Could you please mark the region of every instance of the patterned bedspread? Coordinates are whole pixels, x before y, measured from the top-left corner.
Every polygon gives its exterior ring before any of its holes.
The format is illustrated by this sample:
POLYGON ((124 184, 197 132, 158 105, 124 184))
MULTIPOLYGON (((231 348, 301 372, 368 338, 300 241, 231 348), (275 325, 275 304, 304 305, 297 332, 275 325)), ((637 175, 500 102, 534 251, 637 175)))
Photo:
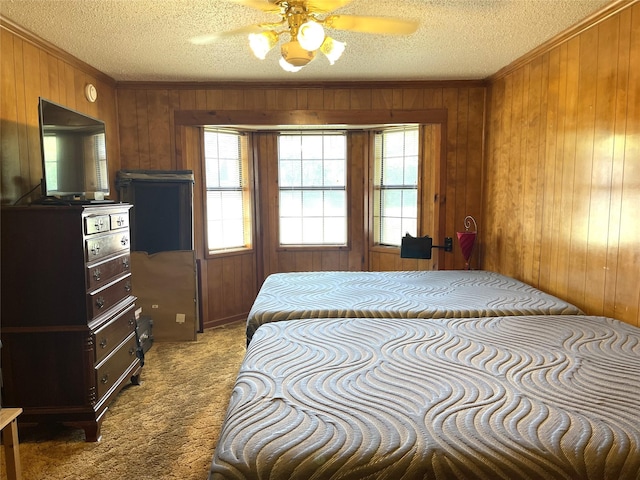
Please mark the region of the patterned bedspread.
POLYGON ((232 395, 211 468, 210 479, 425 479, 551 479, 638 480, 640 469, 640 329, 611 319, 587 316, 548 315, 445 320, 437 322, 395 319, 329 319, 271 323, 260 328, 249 346, 232 395))
POLYGON ((303 318, 450 318, 510 315, 559 314, 583 314, 577 307, 515 279, 488 271, 459 271, 345 272, 321 272, 281 273, 268 276, 258 294, 247 319, 247 339, 249 340, 260 325, 270 322, 303 318))

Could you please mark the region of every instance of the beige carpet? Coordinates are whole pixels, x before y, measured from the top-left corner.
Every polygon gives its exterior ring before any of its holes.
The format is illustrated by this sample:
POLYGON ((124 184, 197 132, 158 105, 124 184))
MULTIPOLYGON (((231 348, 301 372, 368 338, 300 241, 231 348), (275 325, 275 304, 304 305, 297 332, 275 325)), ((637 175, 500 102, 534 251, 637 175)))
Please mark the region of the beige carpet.
MULTIPOLYGON (((97 443, 84 442, 84 431, 63 427, 20 430, 20 452, 24 480, 77 480, 148 479, 203 480, 207 477, 215 446, 236 376, 245 351, 245 322, 236 322, 228 326, 212 329, 198 335, 197 342, 171 343, 156 343, 148 353, 141 377, 142 386, 126 386, 109 408, 102 425, 102 440, 97 443)), ((4 458, 2 453, 2 479, 6 478, 4 458)))

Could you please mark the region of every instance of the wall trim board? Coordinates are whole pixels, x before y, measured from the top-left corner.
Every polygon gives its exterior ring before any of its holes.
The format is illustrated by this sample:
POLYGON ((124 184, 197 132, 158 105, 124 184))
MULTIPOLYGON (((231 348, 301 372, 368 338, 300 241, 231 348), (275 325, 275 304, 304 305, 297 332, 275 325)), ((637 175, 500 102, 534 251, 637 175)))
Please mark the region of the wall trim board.
POLYGON ((57 47, 51 43, 43 39, 14 23, 10 20, 0 15, 0 28, 7 30, 21 39, 59 58, 74 67, 79 69, 114 88, 116 87, 116 81, 111 77, 92 66, 80 60, 69 53, 57 47))
POLYGON ((175 125, 257 125, 272 126, 275 130, 278 125, 333 125, 337 124, 356 125, 366 125, 408 123, 447 123, 447 109, 409 110, 395 110, 364 110, 360 111, 348 110, 267 110, 263 111, 243 110, 183 110, 174 112, 175 125))
POLYGON ((517 70, 534 59, 550 51, 587 30, 639 2, 640 0, 612 0, 611 2, 578 23, 570 27, 544 43, 530 51, 510 64, 504 67, 485 79, 488 84, 492 84, 497 80, 506 76, 517 70))
POLYGON ((270 90, 277 89, 321 89, 325 90, 338 89, 413 89, 446 88, 460 88, 487 87, 490 83, 485 79, 470 79, 468 80, 415 80, 397 81, 393 80, 385 81, 353 81, 299 82, 262 82, 230 80, 226 81, 198 82, 160 82, 126 81, 117 82, 117 88, 136 89, 166 89, 175 90, 230 89, 234 90, 243 89, 251 89, 255 90, 266 89, 270 90))

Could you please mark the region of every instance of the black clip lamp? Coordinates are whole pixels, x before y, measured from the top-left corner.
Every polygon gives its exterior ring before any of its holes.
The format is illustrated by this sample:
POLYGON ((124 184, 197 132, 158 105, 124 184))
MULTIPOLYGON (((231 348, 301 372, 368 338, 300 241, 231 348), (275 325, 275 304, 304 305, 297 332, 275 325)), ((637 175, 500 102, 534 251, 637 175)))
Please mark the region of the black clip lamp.
POLYGON ((431 250, 434 248, 442 248, 446 252, 452 252, 453 248, 453 241, 452 237, 445 237, 443 246, 433 244, 432 238, 428 236, 420 237, 413 237, 408 233, 402 238, 400 256, 402 258, 432 259, 431 250))

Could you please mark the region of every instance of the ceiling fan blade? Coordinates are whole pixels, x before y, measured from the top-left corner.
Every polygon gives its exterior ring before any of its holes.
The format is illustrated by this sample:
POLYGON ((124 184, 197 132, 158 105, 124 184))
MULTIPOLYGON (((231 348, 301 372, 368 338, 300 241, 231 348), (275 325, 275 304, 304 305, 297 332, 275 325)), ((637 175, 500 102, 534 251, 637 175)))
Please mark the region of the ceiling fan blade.
POLYGON ((272 25, 274 24, 256 24, 242 27, 237 29, 226 31, 207 34, 190 38, 190 43, 197 45, 206 45, 212 43, 221 38, 230 36, 261 32, 264 26, 272 25))
POLYGON ((308 10, 314 13, 326 14, 344 6, 352 2, 354 0, 307 0, 306 5, 308 10))
POLYGON ((269 0, 227 0, 230 2, 250 7, 259 10, 270 13, 280 13, 281 8, 278 4, 270 2, 269 0))
POLYGON ((405 20, 397 18, 387 17, 364 16, 346 15, 329 15, 323 22, 325 27, 334 29, 355 31, 363 33, 407 35, 415 32, 419 24, 417 21, 405 20))

